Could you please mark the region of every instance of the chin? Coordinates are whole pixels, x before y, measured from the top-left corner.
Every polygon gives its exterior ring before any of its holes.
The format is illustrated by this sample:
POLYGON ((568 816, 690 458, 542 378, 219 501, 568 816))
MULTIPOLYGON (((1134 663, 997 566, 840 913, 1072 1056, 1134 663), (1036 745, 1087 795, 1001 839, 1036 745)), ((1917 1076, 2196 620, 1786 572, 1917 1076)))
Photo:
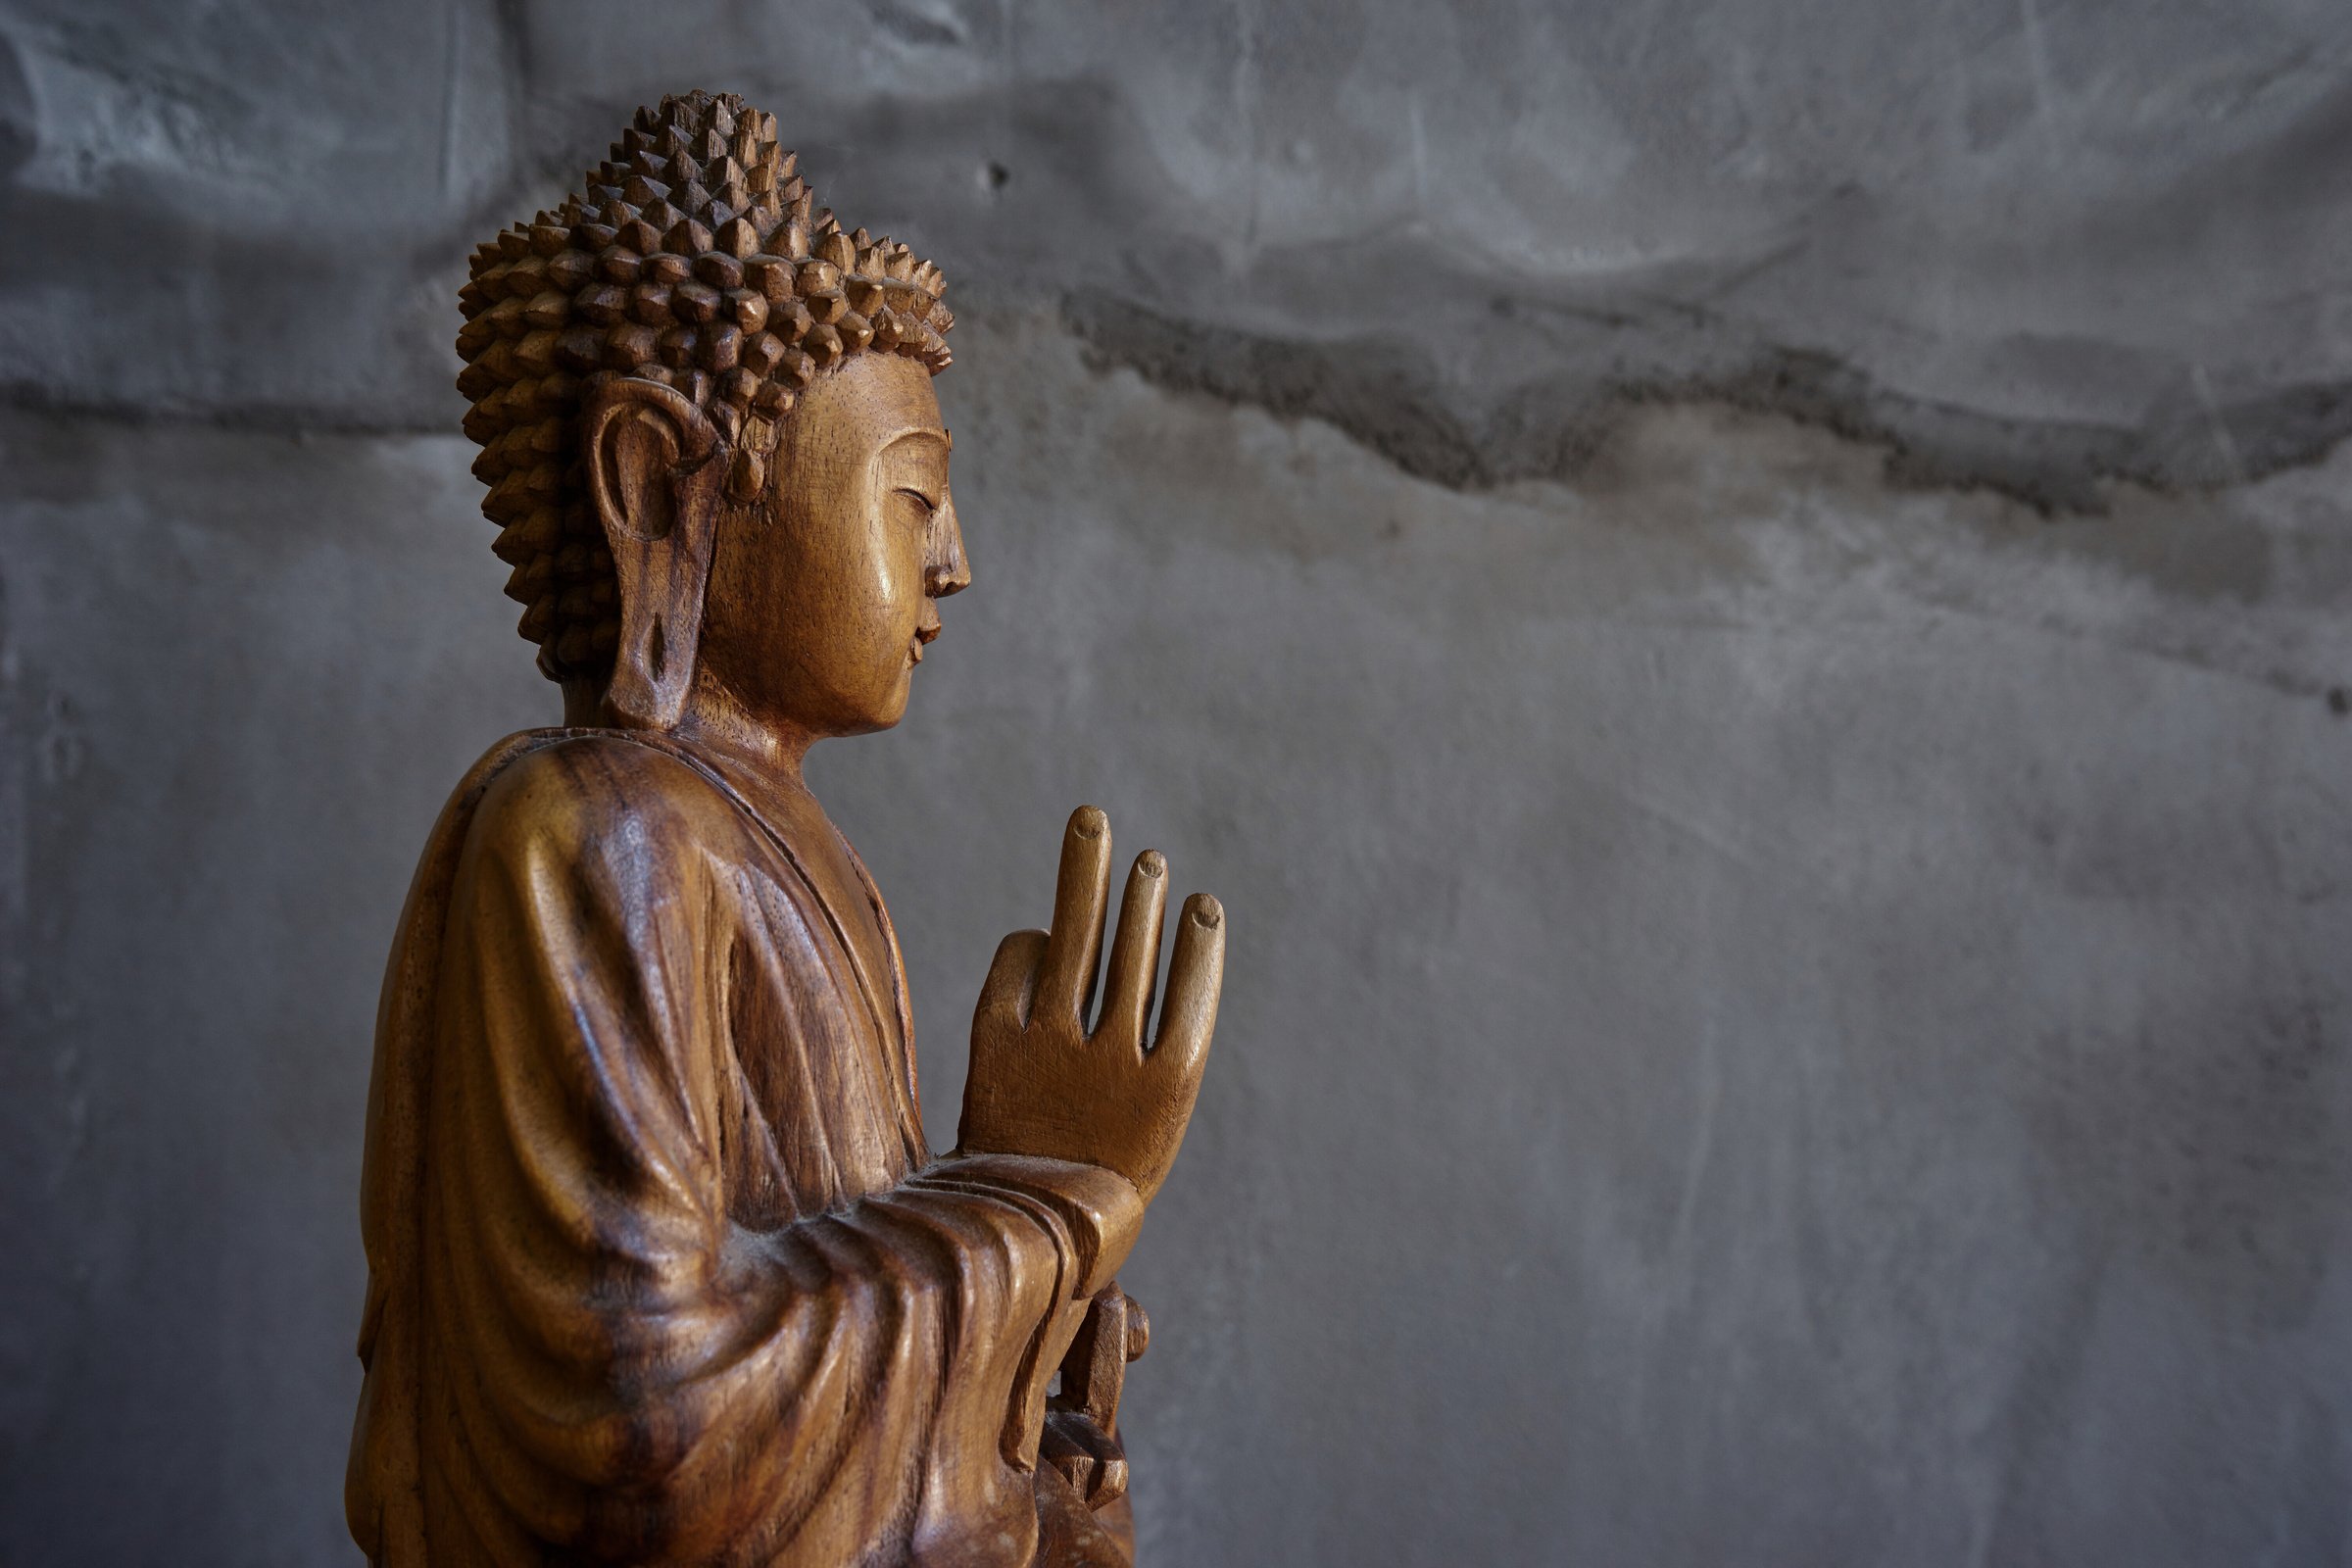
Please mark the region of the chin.
POLYGON ((896 727, 905 715, 909 703, 911 671, 902 672, 891 689, 876 701, 868 705, 860 719, 859 732, 872 733, 896 727))

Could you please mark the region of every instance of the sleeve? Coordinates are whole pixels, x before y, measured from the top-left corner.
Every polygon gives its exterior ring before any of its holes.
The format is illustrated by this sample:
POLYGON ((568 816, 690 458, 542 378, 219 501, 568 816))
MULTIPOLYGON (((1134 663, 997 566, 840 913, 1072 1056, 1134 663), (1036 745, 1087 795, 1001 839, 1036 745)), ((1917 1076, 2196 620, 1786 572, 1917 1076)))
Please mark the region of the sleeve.
POLYGON ((892 1190, 767 1231, 732 1221, 724 1188, 726 946, 735 927, 723 879, 709 868, 711 824, 658 793, 622 788, 563 747, 485 796, 453 883, 441 992, 424 1274, 443 1435, 425 1461, 489 1556, 621 1561, 846 1561, 892 1542, 909 1562, 1025 1563, 1035 1539, 1033 1471, 1045 1385, 1090 1296, 1118 1266, 1141 1219, 1141 1198, 1115 1173, 1060 1161, 991 1156, 937 1162, 892 1190))

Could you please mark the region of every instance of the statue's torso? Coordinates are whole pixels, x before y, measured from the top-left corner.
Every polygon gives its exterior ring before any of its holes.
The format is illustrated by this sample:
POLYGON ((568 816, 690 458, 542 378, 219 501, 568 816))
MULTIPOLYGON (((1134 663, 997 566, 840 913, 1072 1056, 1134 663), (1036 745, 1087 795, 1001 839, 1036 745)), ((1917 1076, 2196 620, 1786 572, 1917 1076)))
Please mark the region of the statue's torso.
MULTIPOLYGON (((628 732, 577 732, 515 762, 511 786, 557 795, 561 808, 645 858, 649 883, 700 890, 693 944, 676 954, 685 969, 669 971, 701 1004, 732 1125, 723 1132, 730 1211, 738 1223, 757 1230, 825 1211, 896 1185, 925 1161, 903 972, 878 893, 811 800, 804 812, 736 764, 674 741, 652 742, 628 732)), ((596 858, 598 846, 580 845, 580 858, 596 858)))
MULTIPOLYGON (((1140 1213, 1118 1179, 1076 1165, 928 1161, 914 1097, 903 981, 887 918, 853 854, 841 848, 886 958, 858 955, 857 928, 810 873, 801 846, 691 750, 612 732, 560 732, 507 742, 462 790, 421 868, 388 984, 370 1153, 371 1391, 355 1443, 355 1530, 387 1568, 436 1563, 541 1564, 552 1546, 582 1560, 806 1565, 838 1561, 1027 1563, 1044 1492, 1005 1422, 1043 1396, 1035 1327, 1100 1283, 1073 1275, 1067 1194, 1127 1237, 1140 1213)), ((1080 1509, 1045 1530, 1046 1562, 1092 1563, 1110 1547, 1080 1509)))

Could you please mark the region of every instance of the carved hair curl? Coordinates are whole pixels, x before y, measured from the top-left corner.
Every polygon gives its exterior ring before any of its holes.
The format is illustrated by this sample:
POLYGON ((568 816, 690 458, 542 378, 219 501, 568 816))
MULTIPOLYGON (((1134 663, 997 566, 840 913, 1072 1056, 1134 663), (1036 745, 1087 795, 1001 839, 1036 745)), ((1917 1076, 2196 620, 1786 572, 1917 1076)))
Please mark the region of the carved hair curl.
POLYGON ((737 95, 696 92, 640 110, 608 160, 586 176, 586 190, 476 249, 460 298, 466 321, 456 342, 466 366, 456 383, 471 404, 463 428, 483 449, 472 471, 490 487, 481 510, 501 530, 492 549, 514 568, 505 592, 527 607, 518 626, 551 680, 605 674, 619 631, 615 576, 588 499, 578 419, 588 392, 615 375, 663 381, 705 409, 734 450, 731 492, 747 498, 763 491, 781 421, 812 378, 863 350, 915 357, 935 375, 951 362, 942 274, 899 243, 845 231, 796 173, 797 156, 778 149, 775 117, 748 108, 737 95))

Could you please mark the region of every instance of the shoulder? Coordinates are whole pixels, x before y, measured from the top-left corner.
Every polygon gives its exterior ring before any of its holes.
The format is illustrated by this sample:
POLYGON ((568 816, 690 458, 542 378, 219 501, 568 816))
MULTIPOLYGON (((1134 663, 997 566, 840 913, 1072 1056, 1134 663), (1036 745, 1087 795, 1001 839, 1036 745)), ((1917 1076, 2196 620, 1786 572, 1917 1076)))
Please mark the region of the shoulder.
POLYGON ((740 813, 707 777, 676 755, 613 731, 549 731, 507 741, 493 751, 466 838, 468 854, 524 855, 534 860, 629 862, 641 875, 650 857, 679 862, 712 854, 729 860, 740 858, 748 834, 740 813))

